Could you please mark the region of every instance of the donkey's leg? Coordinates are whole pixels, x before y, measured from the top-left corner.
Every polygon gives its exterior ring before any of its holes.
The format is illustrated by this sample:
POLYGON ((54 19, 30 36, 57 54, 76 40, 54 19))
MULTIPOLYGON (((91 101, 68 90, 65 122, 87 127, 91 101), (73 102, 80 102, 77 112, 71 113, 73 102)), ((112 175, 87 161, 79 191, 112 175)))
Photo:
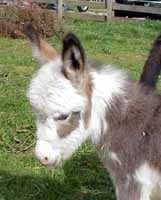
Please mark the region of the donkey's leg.
POLYGON ((133 184, 130 184, 128 188, 127 188, 123 185, 118 186, 117 189, 116 193, 117 195, 117 200, 151 200, 151 188, 144 186, 143 187, 139 189, 139 186, 135 184, 131 183, 133 184))
MULTIPOLYGON (((137 184, 133 182, 128 184, 128 186, 126 183, 120 182, 116 187, 116 192, 117 200, 139 200, 141 196, 141 193, 139 188, 137 184)), ((144 200, 146 200, 145 198, 144 200)))
POLYGON ((151 196, 152 188, 146 185, 143 185, 141 191, 141 195, 140 200, 150 200, 151 198, 151 196))

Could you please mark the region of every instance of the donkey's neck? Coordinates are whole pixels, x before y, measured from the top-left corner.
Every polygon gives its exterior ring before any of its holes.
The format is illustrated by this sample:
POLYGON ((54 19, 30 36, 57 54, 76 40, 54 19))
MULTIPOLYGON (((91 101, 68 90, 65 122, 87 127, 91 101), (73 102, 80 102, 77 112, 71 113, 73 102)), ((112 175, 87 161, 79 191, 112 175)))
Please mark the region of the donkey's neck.
POLYGON ((93 143, 97 144, 100 140, 103 133, 107 132, 108 128, 108 124, 107 119, 108 111, 116 98, 120 96, 124 97, 124 90, 126 86, 127 80, 127 75, 122 72, 121 70, 113 69, 112 70, 111 66, 106 66, 106 68, 102 69, 103 70, 91 72, 92 81, 93 85, 93 89, 91 99, 91 115, 89 127, 90 130, 93 143))

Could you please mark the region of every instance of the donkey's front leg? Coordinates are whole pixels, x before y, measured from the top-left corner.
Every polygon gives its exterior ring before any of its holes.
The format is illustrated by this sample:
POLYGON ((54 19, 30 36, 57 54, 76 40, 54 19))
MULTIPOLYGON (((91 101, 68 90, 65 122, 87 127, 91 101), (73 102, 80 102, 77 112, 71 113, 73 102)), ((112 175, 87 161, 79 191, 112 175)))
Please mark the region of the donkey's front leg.
MULTIPOLYGON (((151 196, 152 188, 147 185, 143 185, 141 191, 140 200, 150 200, 151 198, 151 196)), ((157 200, 157 199, 156 198, 156 200, 157 200)))
MULTIPOLYGON (((139 187, 136 183, 132 182, 128 183, 123 182, 119 182, 118 184, 117 182, 116 188, 116 192, 117 200, 143 200, 141 197, 141 193, 139 187)), ((149 200, 150 199, 143 199, 145 200, 149 200)))

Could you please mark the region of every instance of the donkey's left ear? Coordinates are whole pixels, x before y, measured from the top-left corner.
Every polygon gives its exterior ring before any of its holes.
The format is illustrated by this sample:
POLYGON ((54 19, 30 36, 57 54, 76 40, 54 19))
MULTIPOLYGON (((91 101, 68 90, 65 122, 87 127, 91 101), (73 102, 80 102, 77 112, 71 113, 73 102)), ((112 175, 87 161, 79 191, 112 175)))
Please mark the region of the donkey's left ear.
POLYGON ((41 63, 39 64, 44 64, 52 60, 56 57, 58 56, 58 55, 57 51, 46 42, 42 39, 40 35, 33 25, 30 23, 26 23, 24 27, 24 32, 26 36, 27 36, 32 45, 33 52, 33 56, 41 63))
POLYGON ((85 57, 83 48, 79 40, 73 33, 68 33, 70 34, 67 34, 63 41, 63 48, 62 57, 63 61, 64 69, 63 68, 65 74, 69 79, 74 78, 78 75, 79 75, 84 71, 85 65, 85 57))

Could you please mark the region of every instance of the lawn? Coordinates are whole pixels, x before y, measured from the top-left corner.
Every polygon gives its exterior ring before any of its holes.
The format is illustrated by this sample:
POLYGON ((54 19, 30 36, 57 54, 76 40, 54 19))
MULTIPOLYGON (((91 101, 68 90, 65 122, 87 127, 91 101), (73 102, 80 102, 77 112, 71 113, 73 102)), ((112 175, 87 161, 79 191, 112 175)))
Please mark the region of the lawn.
MULTIPOLYGON (((37 64, 31 55, 31 51, 26 40, 15 40, 7 38, 0 38, 0 200, 92 200, 115 200, 115 196, 112 184, 106 171, 100 163, 94 150, 88 141, 75 153, 71 159, 56 169, 43 167, 33 156, 33 150, 35 139, 35 131, 34 118, 32 114, 30 106, 26 98, 26 93, 27 87, 32 75, 38 68, 37 64)), ((161 22, 148 20, 144 21, 129 21, 117 20, 106 23, 102 22, 83 21, 75 18, 73 19, 67 19, 64 24, 65 31, 73 31, 79 36, 85 48, 88 57, 98 60, 103 63, 112 63, 117 65, 128 72, 133 79, 138 79, 143 65, 145 61, 152 42, 161 29, 161 22)), ((61 50, 61 42, 56 36, 47 40, 58 49, 61 50)))

